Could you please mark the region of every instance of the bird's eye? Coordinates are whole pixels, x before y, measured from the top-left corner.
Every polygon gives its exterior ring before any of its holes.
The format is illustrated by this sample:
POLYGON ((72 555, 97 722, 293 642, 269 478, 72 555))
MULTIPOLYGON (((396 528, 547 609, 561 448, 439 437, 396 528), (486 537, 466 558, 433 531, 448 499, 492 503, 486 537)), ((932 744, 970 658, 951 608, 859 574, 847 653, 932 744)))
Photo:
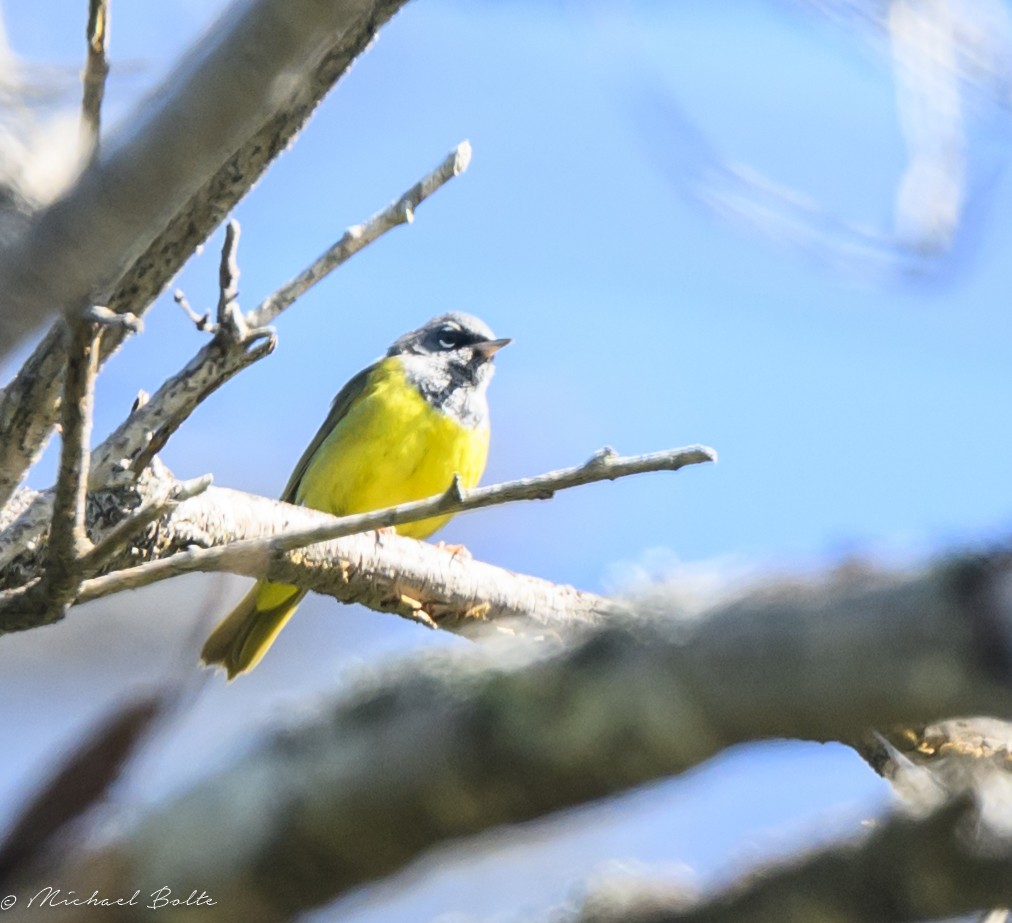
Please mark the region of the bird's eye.
POLYGON ((441 349, 450 350, 457 348, 462 344, 462 330, 453 326, 448 325, 443 327, 438 331, 437 342, 441 349))

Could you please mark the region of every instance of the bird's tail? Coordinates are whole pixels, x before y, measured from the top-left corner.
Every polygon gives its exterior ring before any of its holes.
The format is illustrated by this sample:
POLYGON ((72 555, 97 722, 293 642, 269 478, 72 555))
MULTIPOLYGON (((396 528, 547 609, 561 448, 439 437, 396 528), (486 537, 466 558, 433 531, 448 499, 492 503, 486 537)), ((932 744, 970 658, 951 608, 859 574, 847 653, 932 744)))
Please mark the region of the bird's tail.
POLYGON ((274 641, 305 595, 306 591, 290 585, 259 580, 238 605, 214 630, 205 643, 201 653, 201 659, 205 665, 220 665, 224 667, 230 680, 256 666, 274 641))

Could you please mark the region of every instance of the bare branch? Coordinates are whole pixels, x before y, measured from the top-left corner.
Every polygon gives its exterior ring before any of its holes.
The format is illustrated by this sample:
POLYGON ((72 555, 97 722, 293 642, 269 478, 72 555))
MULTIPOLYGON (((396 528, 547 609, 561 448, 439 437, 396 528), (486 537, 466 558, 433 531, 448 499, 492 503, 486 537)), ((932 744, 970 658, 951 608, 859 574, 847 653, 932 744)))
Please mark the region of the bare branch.
MULTIPOLYGON (((58 417, 58 405, 64 367, 64 325, 58 322, 45 336, 11 382, 0 393, 0 507, 6 506, 30 467, 40 454, 58 417)), ((44 522, 49 516, 41 516, 44 522)))
POLYGON ((250 330, 238 304, 238 281, 240 274, 238 262, 238 245, 241 229, 237 220, 230 219, 226 225, 219 267, 219 296, 215 322, 210 321, 210 311, 198 316, 181 290, 176 290, 174 300, 200 331, 222 336, 240 346, 245 346, 251 341, 273 333, 266 330, 250 330))
MULTIPOLYGON (((22 555, 36 552, 42 543, 42 537, 51 523, 55 487, 41 492, 34 492, 26 488, 15 496, 2 511, 19 510, 0 535, 0 574, 3 574, 15 559, 22 555), (20 501, 29 494, 31 498, 27 504, 20 501)), ((92 472, 94 472, 94 454, 92 460, 92 472)))
MULTIPOLYGON (((621 604, 600 596, 456 555, 429 543, 393 535, 356 534, 269 559, 252 554, 230 559, 231 573, 298 584, 346 603, 357 603, 379 612, 385 612, 468 635, 492 626, 505 626, 509 632, 527 635, 562 634, 594 622, 622 608, 621 604)), ((198 551, 185 546, 234 536, 239 529, 262 535, 283 527, 286 517, 293 523, 327 522, 332 520, 324 514, 270 500, 212 487, 204 498, 184 504, 160 527, 164 538, 171 537, 183 560, 198 551), (218 531, 223 523, 228 529, 228 536, 218 531)), ((98 582, 82 587, 81 602, 111 592, 109 583, 98 582)), ((141 556, 151 550, 149 543, 136 544, 141 556)), ((7 627, 0 618, 0 631, 7 627)), ((123 588, 128 580, 117 581, 123 588)))
POLYGON ((199 316, 179 291, 174 298, 198 328, 217 333, 222 327, 222 316, 227 314, 230 333, 225 344, 216 343, 204 348, 183 370, 163 385, 140 414, 132 415, 106 442, 115 446, 116 461, 130 457, 134 471, 141 471, 172 434, 203 400, 238 372, 273 351, 275 341, 268 325, 316 283, 389 230, 413 219, 414 209, 448 181, 466 170, 471 154, 470 144, 464 141, 453 150, 442 163, 389 206, 362 224, 350 227, 336 243, 297 276, 270 295, 244 317, 236 305, 238 270, 235 254, 238 238, 238 224, 226 235, 220 271, 220 291, 217 324, 212 324, 208 314, 199 316), (237 349, 229 350, 228 343, 234 343, 237 349))
MULTIPOLYGON (((462 490, 457 481, 442 495, 366 513, 343 517, 328 517, 328 522, 267 537, 206 549, 194 549, 90 581, 82 590, 82 599, 91 599, 194 571, 234 571, 248 561, 265 562, 279 555, 315 543, 446 514, 468 511, 515 501, 549 499, 556 491, 599 481, 659 470, 677 470, 685 466, 716 460, 716 452, 700 445, 637 456, 622 457, 609 450, 600 452, 584 465, 490 486, 462 490)), ((412 616, 417 619, 425 604, 411 597, 416 604, 409 606, 412 616)))
POLYGON ((227 221, 219 271, 219 285, 220 291, 217 312, 217 328, 226 332, 232 339, 242 342, 248 338, 245 322, 237 300, 239 292, 238 286, 239 270, 237 254, 240 231, 240 225, 235 219, 227 221))
MULTIPOLYGON (((198 245, 217 226, 273 160, 289 144, 325 94, 406 0, 342 0, 324 6, 318 12, 334 19, 333 28, 315 28, 321 54, 304 81, 294 80, 282 61, 273 59, 264 74, 276 91, 263 98, 264 115, 251 134, 238 145, 222 150, 218 168, 190 197, 172 200, 173 211, 152 230, 157 235, 119 279, 110 298, 102 299, 116 312, 128 311, 140 316, 198 245), (273 81, 269 73, 278 67, 285 78, 273 81)), ((63 364, 63 333, 58 327, 50 331, 0 396, 0 505, 5 505, 42 449, 56 419, 63 364)), ((255 18, 258 7, 269 5, 281 14, 300 18, 300 4, 276 5, 265 1, 242 8, 255 18)), ((111 332, 103 338, 102 360, 115 351, 124 337, 111 332)), ((217 30, 211 30, 208 41, 242 52, 217 30)), ((274 42, 270 37, 260 51, 273 57, 274 42)), ((240 28, 240 22, 229 12, 225 14, 231 28, 240 28)), ((188 169, 188 153, 176 163, 180 170, 188 169)), ((313 30, 316 14, 305 20, 306 30, 313 30)), ((224 93, 230 94, 231 81, 221 84, 224 93)), ((176 82, 175 75, 166 82, 170 91, 176 82)), ((214 125, 207 137, 220 137, 214 125)), ((135 127, 139 119, 127 119, 124 123, 135 127)), ((198 87, 196 97, 203 97, 205 87, 198 87)), ((20 326, 37 323, 33 317, 20 326)), ((249 59, 254 68, 259 58, 249 59)))
POLYGON ((54 603, 55 593, 52 588, 53 567, 48 546, 43 544, 18 559, 13 566, 0 573, 5 588, 0 594, 0 631, 22 631, 60 619, 67 606, 76 601, 82 581, 112 566, 124 566, 141 554, 138 546, 158 540, 159 528, 153 525, 160 518, 171 514, 181 503, 198 496, 210 486, 210 475, 179 483, 158 463, 156 471, 148 472, 142 479, 87 495, 86 505, 88 542, 65 564, 66 577, 60 585, 61 593, 54 603))
POLYGON ((58 617, 75 593, 80 579, 77 560, 91 547, 85 533, 85 505, 90 463, 90 438, 93 414, 94 384, 97 365, 99 327, 90 320, 81 317, 69 320, 67 326, 67 362, 61 406, 61 447, 60 466, 54 497, 45 583, 52 602, 52 617, 58 617))
MULTIPOLYGON (((386 876, 437 843, 549 814, 689 769, 735 743, 787 736, 813 740, 853 740, 869 728, 981 711, 1012 717, 1012 658, 995 670, 992 651, 1012 638, 1012 557, 998 554, 978 560, 956 560, 913 575, 835 575, 814 583, 766 586, 686 619, 671 600, 646 603, 640 616, 612 615, 568 646, 528 645, 457 648, 369 675, 367 688, 246 754, 233 770, 204 782, 151 817, 112 856, 134 888, 152 878, 201 882, 231 917, 284 919, 370 880, 386 876), (981 594, 966 596, 966 570, 978 574, 993 611, 986 612, 981 594), (208 816, 215 817, 214 836, 207 838, 208 816), (308 865, 316 871, 310 879, 299 872, 308 865), (243 843, 243 850, 223 849, 227 843, 243 843)), ((912 870, 960 856, 958 841, 918 840, 905 852, 912 870)), ((950 881, 976 865, 967 858, 950 881)), ((983 895, 966 890, 971 906, 983 895)))
POLYGON ((194 324, 199 331, 207 331, 212 330, 213 325, 210 319, 210 312, 208 311, 201 316, 193 309, 182 290, 177 289, 173 297, 175 302, 184 312, 187 316, 194 324))
POLYGON ((102 306, 90 306, 81 317, 72 319, 65 325, 67 369, 64 375, 64 393, 61 401, 62 429, 61 461, 58 482, 52 494, 49 572, 49 588, 59 596, 65 596, 74 581, 70 580, 71 564, 88 549, 84 527, 84 502, 90 474, 91 460, 89 447, 93 415, 94 381, 97 370, 101 330, 122 329, 139 332, 143 324, 132 314, 117 314, 102 306), (60 592, 55 591, 58 585, 64 587, 60 592))
POLYGON ((100 334, 107 324, 118 329, 129 323, 140 323, 131 315, 116 315, 101 307, 94 307, 77 317, 69 317, 65 326, 67 367, 64 374, 61 404, 62 439, 59 474, 53 494, 49 542, 44 562, 44 571, 26 586, 0 597, 0 618, 22 622, 27 625, 42 625, 58 620, 73 601, 85 576, 91 575, 81 564, 92 548, 86 533, 86 500, 90 469, 90 440, 93 418, 94 382, 97 371, 100 334))
POLYGON ((89 14, 86 32, 87 56, 83 79, 83 87, 81 133, 83 146, 94 157, 98 155, 101 118, 101 109, 109 67, 107 52, 109 7, 108 0, 89 0, 89 14))
POLYGON ((143 323, 140 318, 129 312, 117 313, 104 306, 98 305, 91 305, 82 314, 85 319, 101 325, 108 330, 118 330, 123 332, 136 334, 143 331, 143 323))
MULTIPOLYGON (((230 562, 233 573, 295 582, 348 603, 357 602, 378 611, 395 613, 420 622, 423 608, 441 628, 466 633, 509 618, 508 631, 529 634, 559 633, 593 621, 622 607, 605 598, 540 579, 520 575, 449 552, 431 544, 389 534, 368 533, 350 536, 270 559, 254 554, 230 562)), ((329 525, 335 520, 327 514, 228 489, 211 487, 201 496, 180 504, 163 520, 130 543, 129 551, 105 563, 103 569, 130 568, 138 562, 189 553, 191 549, 269 536, 293 527, 329 525)), ((24 584, 0 593, 0 632, 27 630, 39 624, 37 612, 24 601, 44 561, 44 549, 32 558, 18 558, 16 572, 24 584)), ((108 584, 89 584, 92 591, 109 590, 108 584)), ((80 602, 94 597, 86 590, 80 602)))
POLYGON ((268 325, 299 297, 329 273, 391 229, 413 221, 415 209, 444 184, 467 169, 472 154, 469 141, 462 141, 437 168, 417 183, 397 200, 361 224, 350 227, 340 239, 297 276, 266 299, 247 316, 247 323, 254 328, 268 325))

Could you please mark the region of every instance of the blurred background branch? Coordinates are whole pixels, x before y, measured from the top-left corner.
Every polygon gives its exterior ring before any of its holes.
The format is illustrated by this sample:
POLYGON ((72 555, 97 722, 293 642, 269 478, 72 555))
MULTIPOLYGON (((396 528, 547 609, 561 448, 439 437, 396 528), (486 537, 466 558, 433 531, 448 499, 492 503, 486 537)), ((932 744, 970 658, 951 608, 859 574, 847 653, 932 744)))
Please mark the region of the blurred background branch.
MULTIPOLYGON (((151 813, 124 841, 60 873, 61 880, 96 880, 114 894, 133 886, 155 890, 158 880, 213 882, 221 918, 284 919, 371 880, 389 875, 437 844, 506 824, 516 824, 690 769, 732 745, 776 736, 854 742, 867 729, 985 708, 1012 717, 1012 658, 993 662, 989 653, 1012 640, 1012 558, 1002 553, 941 563, 923 574, 852 574, 799 584, 768 584, 700 614, 660 598, 635 604, 638 616, 614 616, 561 650, 499 645, 389 667, 348 699, 320 706, 318 716, 255 747, 234 766, 151 813)), ((780 909, 792 920, 793 894, 812 893, 817 914, 840 911, 848 920, 890 904, 891 896, 918 885, 918 899, 889 919, 923 919, 1011 897, 1008 856, 992 859, 964 844, 955 829, 967 806, 963 802, 920 823, 892 821, 858 849, 843 847, 783 873, 792 888, 781 892, 771 878, 743 887, 741 901, 757 921, 780 909), (859 898, 852 892, 869 875, 888 880, 859 898), (978 870, 977 886, 954 892, 955 883, 978 870), (927 881, 953 883, 933 892, 927 881), (905 855, 898 866, 883 859, 905 855)), ((704 909, 686 919, 725 919, 704 909)))
MULTIPOLYGON (((1006 850, 995 854, 974 843, 972 831, 976 818, 971 799, 958 799, 926 817, 912 818, 901 813, 876 822, 860 840, 844 843, 741 878, 725 891, 699 899, 645 883, 625 883, 591 896, 580 912, 571 917, 572 923, 825 923, 867 923, 874 920, 916 921, 954 917, 973 913, 983 906, 1012 902, 1012 858, 1006 850)), ((1004 916, 989 916, 987 923, 1004 923, 1004 916)))

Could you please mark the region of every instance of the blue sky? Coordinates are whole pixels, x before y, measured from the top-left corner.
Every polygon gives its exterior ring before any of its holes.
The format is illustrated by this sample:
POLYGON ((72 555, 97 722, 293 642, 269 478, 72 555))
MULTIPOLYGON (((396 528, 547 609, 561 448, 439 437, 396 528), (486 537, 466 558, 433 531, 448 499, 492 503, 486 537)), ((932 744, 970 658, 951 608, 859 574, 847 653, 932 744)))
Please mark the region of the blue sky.
MULTIPOLYGON (((394 231, 318 287, 278 321, 279 350, 201 406, 163 455, 181 477, 213 471, 217 483, 270 494, 277 493, 341 384, 405 330, 446 309, 471 310, 517 342, 500 355, 491 394, 495 426, 486 483, 580 462, 605 443, 631 453, 702 441, 719 450, 719 465, 583 488, 552 500, 460 517, 441 536, 496 564, 593 589, 613 586, 645 569, 662 578, 679 561, 701 568, 811 569, 857 553, 899 562, 1003 535, 1012 516, 1007 487, 1012 445, 1001 412, 1012 382, 1010 335, 1005 110, 981 90, 967 109, 968 210, 953 250, 912 277, 885 258, 842 261, 831 247, 787 245, 765 233, 777 219, 725 221, 703 199, 741 194, 728 175, 761 174, 810 201, 828 226, 842 221, 887 236, 906 154, 883 37, 849 30, 788 2, 544 4, 418 0, 399 15, 239 210, 242 303, 250 308, 356 222, 397 196, 465 137, 475 147, 472 168, 419 209, 414 226, 394 231)), ((844 748, 787 745, 742 751, 693 775, 579 818, 552 850, 561 875, 547 902, 610 856, 692 865, 710 874, 750 851, 740 844, 814 835, 828 816, 852 818, 882 802, 882 787, 844 748)), ((144 801, 183 783, 186 746, 222 762, 248 731, 238 712, 277 721, 302 693, 334 688, 376 657, 446 642, 414 627, 311 598, 256 674, 230 688, 208 687, 192 716, 151 757, 149 786, 133 783, 125 797, 144 801)), ((73 613, 66 624, 8 645, 4 675, 29 701, 47 661, 31 644, 55 645, 86 680, 97 662, 123 678, 77 709, 56 698, 46 714, 48 734, 9 719, 24 743, 8 791, 79 721, 147 671, 137 661, 151 630, 170 652, 181 649, 209 584, 190 581, 174 593, 189 609, 150 594, 86 616, 109 632, 88 668, 73 658, 97 633, 73 613), (145 621, 159 605, 177 633, 145 621)), ((121 117, 210 19, 209 3, 113 4, 111 114, 121 117)), ((196 351, 202 340, 165 296, 148 316, 146 333, 111 362, 99 385, 96 434, 115 426, 138 388, 152 390, 196 351)), ((7 3, 8 40, 23 55, 64 66, 68 82, 79 67, 82 3, 60 0, 43 21, 29 4, 7 3)), ((432 912, 512 913, 507 884, 464 899, 450 872, 432 897, 432 912)), ((218 235, 177 280, 199 310, 215 301, 218 235)), ((356 905, 342 920, 396 919, 397 895, 375 910, 356 905)), ((533 856, 539 832, 517 834, 533 856)), ((30 480, 44 486, 51 457, 30 480)), ((746 196, 743 215, 760 214, 746 196)))

